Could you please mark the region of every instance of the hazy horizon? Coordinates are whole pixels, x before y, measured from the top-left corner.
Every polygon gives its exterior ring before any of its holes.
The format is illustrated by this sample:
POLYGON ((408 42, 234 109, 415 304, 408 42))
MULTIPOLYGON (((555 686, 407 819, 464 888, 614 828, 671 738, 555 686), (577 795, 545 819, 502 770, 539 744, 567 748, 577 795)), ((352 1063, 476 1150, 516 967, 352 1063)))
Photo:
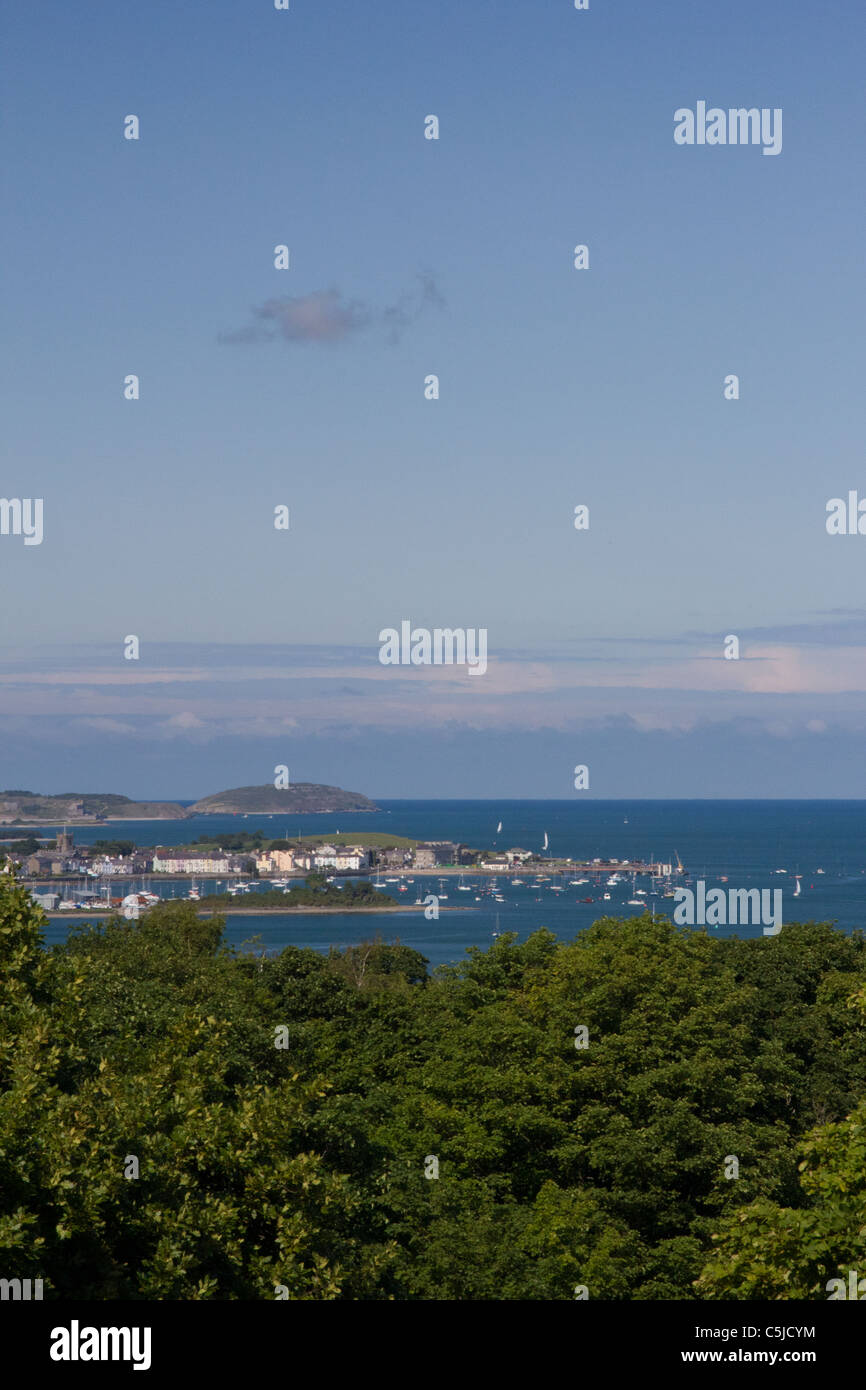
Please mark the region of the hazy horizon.
POLYGON ((44 505, 38 534, 0 534, 0 733, 6 782, 129 786, 138 794, 265 781, 284 763, 296 779, 370 788, 383 797, 434 796, 852 799, 862 787, 857 755, 866 731, 866 535, 856 533, 864 432, 863 131, 859 14, 840 0, 798 12, 780 0, 697 9, 691 3, 516 7, 443 0, 433 13, 392 0, 363 7, 125 6, 18 8, 6 19, 5 174, 17 197, 4 226, 4 500, 44 505), (485 632, 486 667, 380 662, 381 632, 402 625, 485 632), (775 157, 752 145, 680 146, 674 113, 703 106, 779 113, 775 157), (855 535, 827 532, 831 499, 853 506, 855 535), (589 767, 589 790, 573 788, 577 765, 589 767))

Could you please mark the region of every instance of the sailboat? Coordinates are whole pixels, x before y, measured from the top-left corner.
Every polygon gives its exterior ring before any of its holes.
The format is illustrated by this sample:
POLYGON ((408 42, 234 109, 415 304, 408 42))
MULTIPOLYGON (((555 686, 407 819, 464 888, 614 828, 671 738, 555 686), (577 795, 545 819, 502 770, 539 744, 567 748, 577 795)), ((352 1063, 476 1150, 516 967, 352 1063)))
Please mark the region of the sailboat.
POLYGON ((801 894, 801 880, 799 875, 796 875, 796 886, 794 892, 792 896, 796 897, 801 894))
POLYGON ((496 834, 497 832, 497 834, 501 833, 503 826, 501 821, 498 822, 496 834))
POLYGON ((549 847, 548 833, 545 830, 544 835, 544 842, 542 848, 543 851, 547 851, 549 847))

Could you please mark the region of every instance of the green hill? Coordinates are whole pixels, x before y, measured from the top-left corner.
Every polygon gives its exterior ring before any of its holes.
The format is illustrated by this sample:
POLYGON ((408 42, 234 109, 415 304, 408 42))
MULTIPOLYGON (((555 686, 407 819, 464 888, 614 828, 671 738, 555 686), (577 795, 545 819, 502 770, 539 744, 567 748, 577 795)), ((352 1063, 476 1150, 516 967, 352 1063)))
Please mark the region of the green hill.
POLYGON ((207 796, 188 809, 192 815, 212 814, 251 814, 318 813, 345 811, 374 811, 379 808, 366 796, 328 785, 297 783, 283 789, 276 789, 271 785, 242 787, 207 796))

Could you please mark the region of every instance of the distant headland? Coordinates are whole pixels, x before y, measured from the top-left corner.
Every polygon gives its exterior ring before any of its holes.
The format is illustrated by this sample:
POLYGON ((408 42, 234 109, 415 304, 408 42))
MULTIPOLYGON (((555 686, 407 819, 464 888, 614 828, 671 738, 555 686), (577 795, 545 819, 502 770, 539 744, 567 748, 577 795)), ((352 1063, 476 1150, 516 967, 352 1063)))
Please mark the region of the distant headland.
POLYGON ((137 801, 119 794, 76 793, 44 794, 18 789, 0 790, 0 825, 79 824, 134 820, 178 820, 195 816, 217 814, 304 814, 359 811, 375 811, 379 809, 367 796, 328 785, 300 782, 278 790, 273 785, 241 787, 210 795, 187 807, 175 802, 153 801, 137 801))
POLYGON ((333 786, 308 783, 296 783, 279 790, 272 785, 243 787, 207 796, 186 810, 188 815, 227 814, 255 814, 312 813, 377 811, 379 807, 363 794, 343 790, 333 786))

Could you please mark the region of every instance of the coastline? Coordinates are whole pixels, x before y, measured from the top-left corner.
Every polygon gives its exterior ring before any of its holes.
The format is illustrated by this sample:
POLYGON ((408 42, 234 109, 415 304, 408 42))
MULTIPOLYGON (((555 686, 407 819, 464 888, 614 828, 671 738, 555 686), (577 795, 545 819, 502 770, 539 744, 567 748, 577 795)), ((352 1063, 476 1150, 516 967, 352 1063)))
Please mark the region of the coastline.
POLYGON ((373 814, 379 808, 342 808, 319 810, 297 808, 278 812, 264 811, 230 811, 186 812, 182 815, 147 817, 122 815, 118 816, 71 818, 64 819, 59 817, 27 823, 0 821, 0 829, 27 830, 54 828, 58 826, 79 827, 96 827, 112 823, 145 824, 159 823, 174 824, 184 820, 204 818, 208 816, 263 817, 277 818, 287 815, 338 815, 373 814))
MULTIPOLYGON (((402 915, 409 913, 422 913, 426 910, 422 905, 408 904, 398 904, 394 907, 376 906, 351 908, 339 907, 281 907, 206 909, 198 911, 196 915, 200 917, 224 916, 301 915, 333 915, 350 916, 371 914, 402 915)), ((120 915, 119 910, 103 910, 91 911, 83 909, 76 911, 46 911, 45 916, 52 920, 91 918, 106 918, 120 915)), ((452 912, 469 912, 479 910, 468 906, 439 906, 439 913, 452 912)), ((144 909, 140 917, 132 920, 141 920, 150 909, 144 909)), ((167 899, 166 902, 184 902, 184 899, 167 899)))

